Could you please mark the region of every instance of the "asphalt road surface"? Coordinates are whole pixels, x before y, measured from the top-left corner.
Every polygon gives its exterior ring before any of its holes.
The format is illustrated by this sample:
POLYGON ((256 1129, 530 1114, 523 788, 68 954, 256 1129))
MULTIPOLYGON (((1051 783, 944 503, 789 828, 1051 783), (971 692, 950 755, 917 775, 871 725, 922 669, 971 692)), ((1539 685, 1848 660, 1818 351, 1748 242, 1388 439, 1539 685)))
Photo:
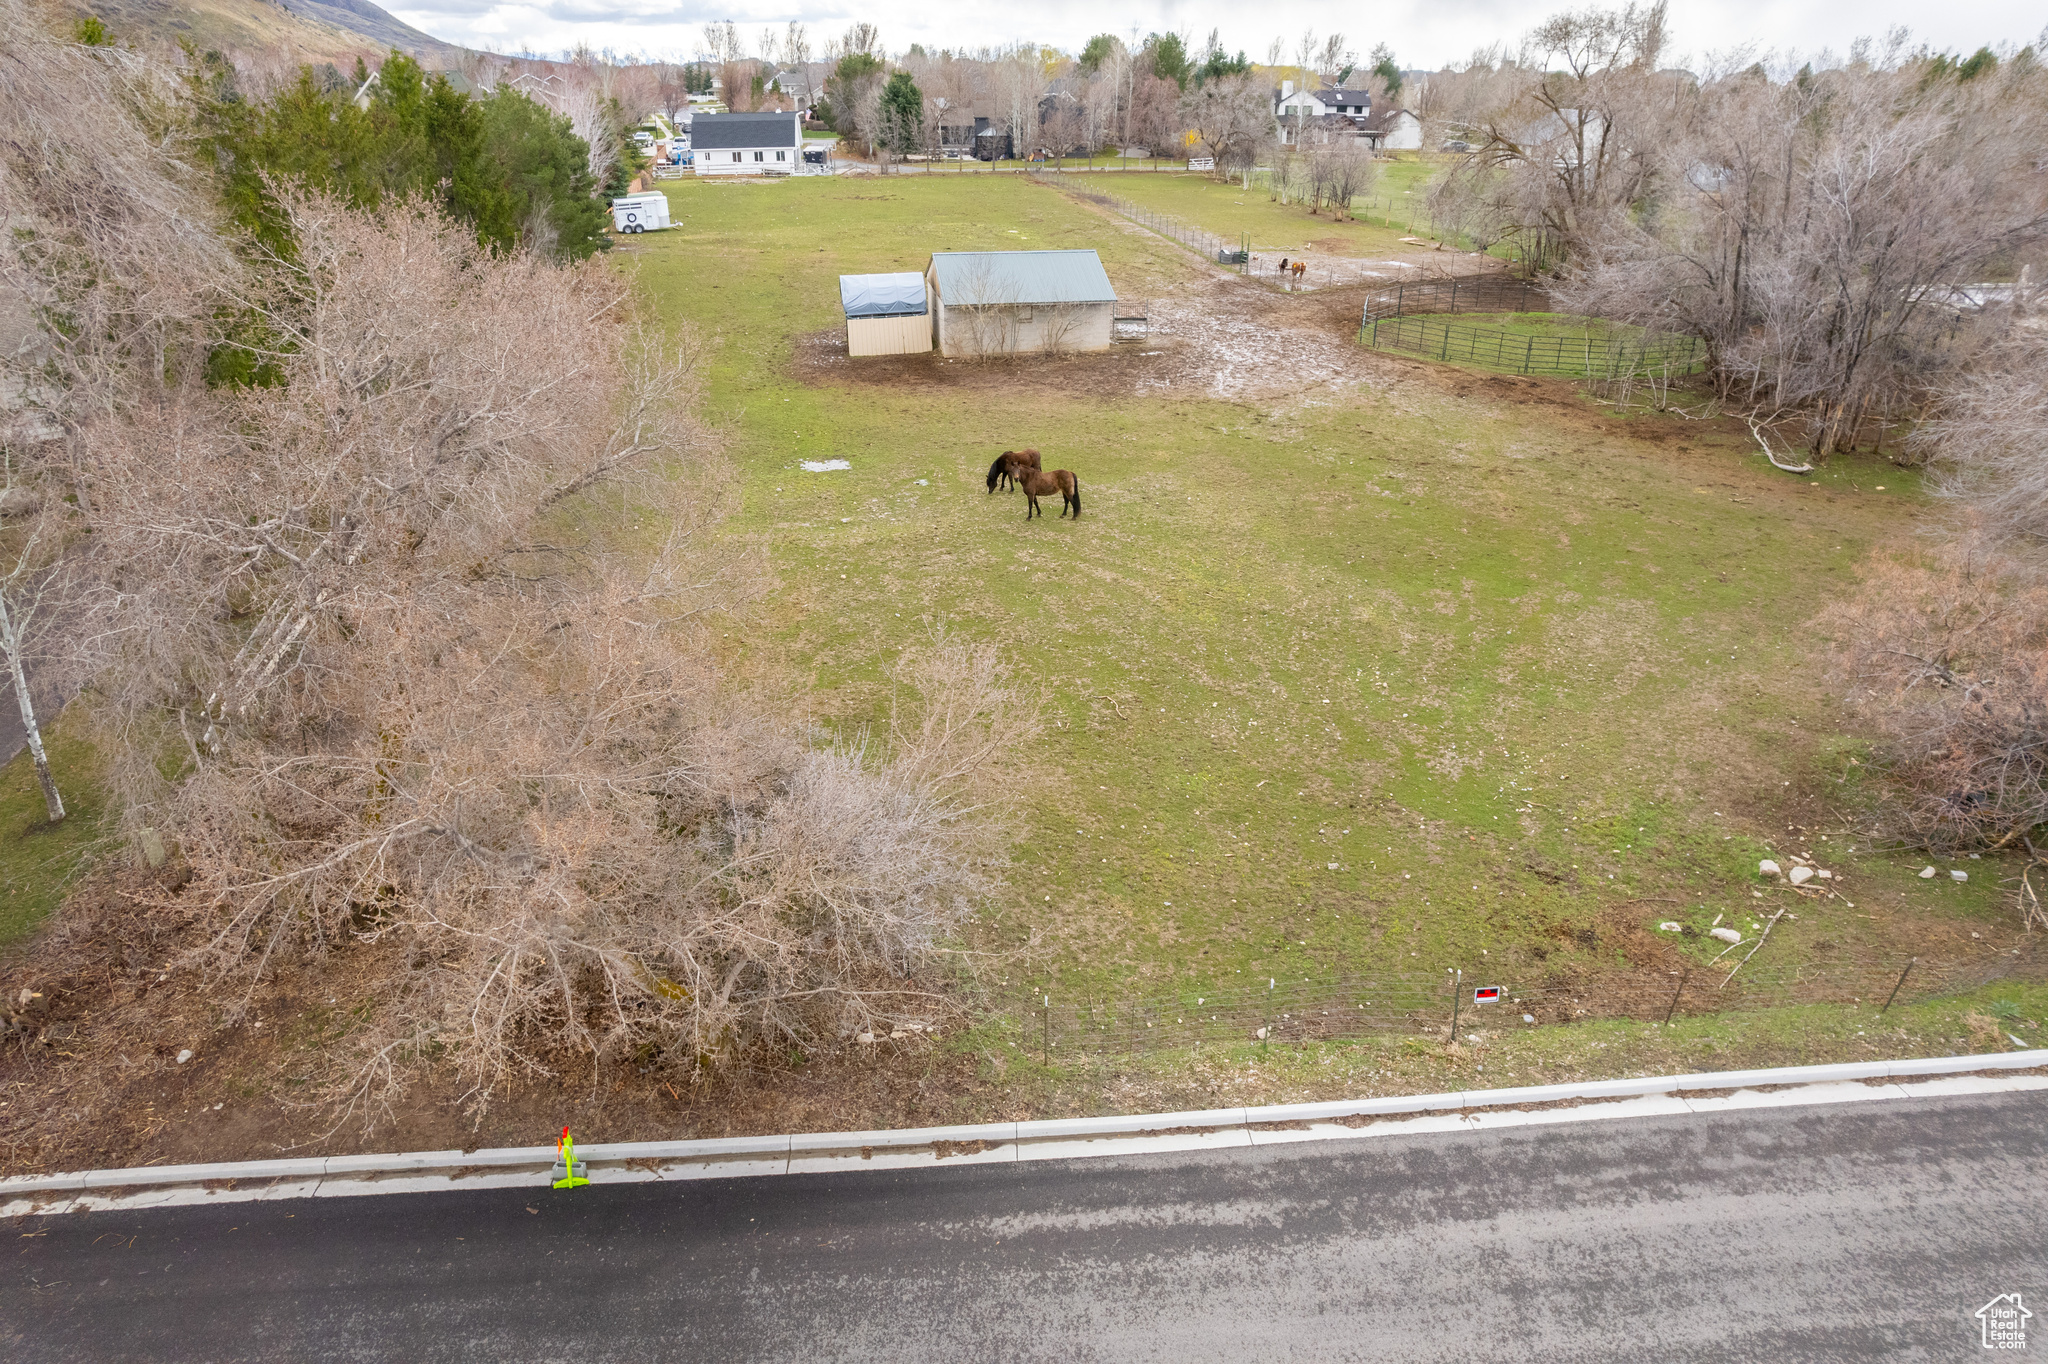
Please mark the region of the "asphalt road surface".
POLYGON ((546 1190, 375 1196, 20 1219, 0 1232, 12 1250, 0 1335, 12 1360, 993 1360, 1793 1361, 1956 1360, 1983 1356, 1973 1312, 2003 1292, 2048 1304, 2048 1092, 1727 1112, 1133 1158, 546 1190))

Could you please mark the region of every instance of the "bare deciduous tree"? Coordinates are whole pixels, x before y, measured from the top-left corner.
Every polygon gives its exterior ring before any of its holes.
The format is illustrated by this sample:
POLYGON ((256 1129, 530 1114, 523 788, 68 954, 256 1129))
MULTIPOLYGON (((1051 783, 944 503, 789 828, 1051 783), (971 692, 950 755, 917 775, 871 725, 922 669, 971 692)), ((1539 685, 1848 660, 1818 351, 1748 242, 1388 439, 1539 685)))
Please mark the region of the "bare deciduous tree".
POLYGON ((1188 91, 1180 103, 1180 118, 1214 154, 1219 175, 1248 174, 1258 157, 1273 140, 1274 126, 1266 87, 1250 73, 1215 77, 1188 91))
POLYGON ((413 204, 368 217, 326 200, 283 193, 296 251, 266 263, 240 301, 295 341, 275 354, 284 382, 267 390, 190 391, 91 428, 92 519, 108 577, 92 623, 103 642, 98 717, 124 816, 176 835, 212 925, 202 959, 224 975, 258 974, 283 955, 389 940, 400 946, 339 1091, 379 1112, 425 1056, 446 1055, 483 1105, 499 1084, 558 1068, 564 1055, 655 1048, 688 1073, 770 1039, 828 1046, 883 1019, 930 1018, 945 1005, 916 980, 991 870, 1002 823, 981 809, 995 760, 1030 724, 1031 708, 1005 689, 990 653, 942 640, 902 665, 902 700, 886 733, 840 737, 789 729, 724 687, 708 635, 710 622, 747 604, 762 576, 753 553, 711 533, 730 496, 729 476, 689 438, 689 361, 630 331, 622 289, 603 269, 483 255, 460 228, 413 204))

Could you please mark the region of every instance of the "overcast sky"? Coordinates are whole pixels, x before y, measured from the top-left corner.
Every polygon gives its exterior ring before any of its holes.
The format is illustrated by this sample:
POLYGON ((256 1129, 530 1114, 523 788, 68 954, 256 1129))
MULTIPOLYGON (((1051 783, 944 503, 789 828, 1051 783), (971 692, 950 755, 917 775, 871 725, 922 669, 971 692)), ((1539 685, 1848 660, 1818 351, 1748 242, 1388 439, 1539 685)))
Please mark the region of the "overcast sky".
MULTIPOLYGON (((1377 43, 1388 43, 1404 67, 1434 69, 1464 57, 1481 43, 1513 39, 1544 15, 1572 5, 1479 0, 1351 8, 1306 0, 1272 0, 1256 6, 1257 22, 1246 20, 1247 5, 1219 0, 1163 0, 1115 5, 1068 0, 1023 4, 945 5, 879 0, 794 10, 770 0, 712 8, 654 0, 636 6, 611 0, 427 0, 427 5, 386 4, 401 20, 452 43, 501 51, 556 52, 581 42, 628 53, 689 57, 697 51, 704 23, 731 18, 749 34, 796 19, 808 25, 815 44, 856 20, 874 22, 891 53, 919 41, 929 48, 973 48, 1020 40, 1077 50, 1093 33, 1183 30, 1199 42, 1216 27, 1226 48, 1261 59, 1273 37, 1293 46, 1304 28, 1338 27, 1361 55, 1377 43)), ((2032 43, 2040 34, 2045 13, 2040 0, 1956 0, 1932 5, 1901 0, 1819 3, 1814 0, 1673 0, 1671 19, 1677 54, 1692 55, 1747 45, 1763 51, 1809 55, 1825 47, 1842 52, 1857 35, 1879 36, 1894 25, 1910 28, 1915 41, 1968 53, 1983 45, 2032 43)))

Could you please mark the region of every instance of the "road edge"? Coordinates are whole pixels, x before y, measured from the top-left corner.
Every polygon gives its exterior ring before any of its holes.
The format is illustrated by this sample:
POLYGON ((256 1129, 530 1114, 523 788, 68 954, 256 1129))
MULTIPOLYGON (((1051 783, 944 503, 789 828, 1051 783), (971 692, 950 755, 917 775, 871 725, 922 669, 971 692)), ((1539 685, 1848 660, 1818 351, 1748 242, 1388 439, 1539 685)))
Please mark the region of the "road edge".
MULTIPOLYGON (((581 1145, 576 1150, 594 1183, 736 1177, 1118 1156, 1680 1113, 2048 1088, 2048 1048, 2006 1053, 1717 1072, 1299 1104, 911 1129, 581 1145)), ((203 1203, 503 1187, 544 1187, 551 1177, 555 1148, 535 1147, 318 1157, 86 1171, 0 1178, 0 1217, 203 1203)))

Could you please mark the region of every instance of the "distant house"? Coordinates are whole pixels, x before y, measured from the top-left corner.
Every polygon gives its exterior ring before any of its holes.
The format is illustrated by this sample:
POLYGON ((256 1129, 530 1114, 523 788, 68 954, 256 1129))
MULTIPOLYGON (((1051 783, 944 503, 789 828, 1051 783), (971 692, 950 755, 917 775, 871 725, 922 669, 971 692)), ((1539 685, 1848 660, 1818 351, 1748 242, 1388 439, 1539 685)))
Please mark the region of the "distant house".
POLYGON ((1359 89, 1330 88, 1311 91, 1311 96, 1321 107, 1321 113, 1363 117, 1373 112, 1370 91, 1359 89))
POLYGON ((800 162, 802 144, 801 115, 792 111, 761 113, 696 114, 690 122, 691 147, 698 176, 792 175, 800 162))
POLYGON ((1296 141, 1300 132, 1312 125, 1326 132, 1349 126, 1337 120, 1363 120, 1372 113, 1372 99, 1369 91, 1361 89, 1335 88, 1297 90, 1289 80, 1274 92, 1274 114, 1282 143, 1296 141))
POLYGON ((996 127, 987 117, 977 117, 974 121, 975 125, 972 143, 974 156, 982 161, 1011 160, 1015 155, 1012 138, 1007 129, 996 127))
POLYGON ((926 272, 938 350, 947 357, 1046 352, 1106 351, 1112 343, 1115 296, 1095 250, 1061 250, 1057 251, 935 252, 926 272))
POLYGON ((1404 109, 1386 108, 1362 121, 1361 131, 1375 149, 1380 151, 1419 150, 1422 145, 1422 126, 1416 115, 1404 109))
POLYGON ((988 125, 988 119, 977 116, 971 106, 945 104, 935 101, 939 106, 935 112, 939 146, 942 152, 965 155, 973 153, 976 131, 988 125))
POLYGON ((1292 80, 1283 83, 1274 94, 1274 111, 1276 119, 1283 125, 1311 118, 1326 111, 1314 97, 1314 92, 1304 88, 1297 90, 1292 80))

